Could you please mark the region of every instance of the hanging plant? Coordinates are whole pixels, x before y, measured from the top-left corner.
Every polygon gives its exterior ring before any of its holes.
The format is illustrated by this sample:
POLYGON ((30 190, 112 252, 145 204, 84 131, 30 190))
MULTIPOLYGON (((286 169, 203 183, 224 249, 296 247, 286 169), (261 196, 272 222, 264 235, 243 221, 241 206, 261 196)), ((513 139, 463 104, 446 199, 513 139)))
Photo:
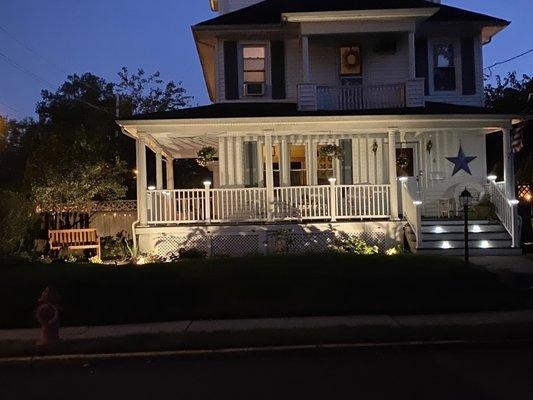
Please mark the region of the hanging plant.
POLYGON ((331 145, 327 145, 320 147, 319 152, 319 156, 322 157, 330 157, 333 159, 343 160, 344 159, 344 155, 341 147, 333 144, 329 144, 331 145))
POLYGON ((431 153, 431 149, 432 151, 433 145, 432 140, 429 140, 427 144, 426 149, 427 150, 430 155, 431 153))
POLYGON ((206 167, 209 163, 214 161, 217 152, 216 148, 215 148, 211 146, 206 146, 199 150, 197 154, 197 160, 198 164, 204 167, 206 167))
POLYGON ((374 140, 372 147, 372 151, 375 155, 376 154, 379 148, 379 146, 376 140, 374 140))
POLYGON ((401 168, 406 168, 409 164, 409 160, 407 156, 405 154, 401 153, 400 154, 397 158, 397 165, 401 168))

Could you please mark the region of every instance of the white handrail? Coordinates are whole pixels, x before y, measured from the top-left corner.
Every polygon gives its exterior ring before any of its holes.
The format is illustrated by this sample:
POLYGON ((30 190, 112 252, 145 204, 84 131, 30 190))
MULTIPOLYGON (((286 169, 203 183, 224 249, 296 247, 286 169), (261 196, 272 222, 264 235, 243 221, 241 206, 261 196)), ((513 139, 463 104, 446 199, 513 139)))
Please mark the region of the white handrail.
POLYGON ((491 201, 494 205, 496 210, 496 214, 505 228, 511 236, 512 240, 512 246, 513 248, 517 247, 518 235, 518 221, 517 208, 515 204, 511 204, 513 199, 508 199, 504 191, 504 183, 500 182, 490 181, 489 187, 490 191, 491 201))
POLYGON ((416 241, 416 247, 417 249, 422 247, 422 242, 420 234, 421 232, 421 212, 420 207, 422 204, 421 200, 412 195, 411 191, 409 189, 408 182, 402 182, 402 196, 403 214, 405 219, 406 219, 414 233, 416 241))

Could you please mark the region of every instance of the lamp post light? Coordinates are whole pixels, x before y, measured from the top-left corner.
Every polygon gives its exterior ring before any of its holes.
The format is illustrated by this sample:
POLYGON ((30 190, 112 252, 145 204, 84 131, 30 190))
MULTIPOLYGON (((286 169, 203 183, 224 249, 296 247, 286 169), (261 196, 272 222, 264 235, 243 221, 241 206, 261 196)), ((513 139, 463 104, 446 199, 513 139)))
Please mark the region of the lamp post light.
POLYGON ((465 253, 464 257, 466 263, 469 263, 469 239, 468 218, 469 207, 472 203, 472 196, 465 186, 465 190, 460 194, 460 201, 463 206, 464 218, 464 237, 465 253))

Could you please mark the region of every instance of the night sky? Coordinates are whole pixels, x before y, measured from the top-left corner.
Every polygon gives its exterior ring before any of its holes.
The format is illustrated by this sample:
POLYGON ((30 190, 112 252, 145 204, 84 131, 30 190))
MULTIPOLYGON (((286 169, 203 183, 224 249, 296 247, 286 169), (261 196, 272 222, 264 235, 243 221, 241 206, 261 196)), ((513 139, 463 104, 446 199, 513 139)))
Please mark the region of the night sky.
MULTIPOLYGON (((126 66, 132 70, 142 66, 148 73, 159 70, 165 80, 181 81, 195 99, 193 105, 209 103, 190 28, 194 24, 217 15, 210 10, 208 0, 93 0, 89 1, 55 0, 1 0, 0 13, 0 115, 18 118, 34 115, 34 107, 39 99, 41 89, 55 90, 70 73, 92 72, 112 81, 121 67, 126 66), (6 56, 11 63, 6 62, 6 56)), ((511 20, 512 24, 485 47, 485 66, 506 59, 533 48, 532 0, 443 0, 445 4, 461 7, 511 20)), ((504 74, 508 71, 533 74, 533 53, 495 69, 495 73, 504 74)))

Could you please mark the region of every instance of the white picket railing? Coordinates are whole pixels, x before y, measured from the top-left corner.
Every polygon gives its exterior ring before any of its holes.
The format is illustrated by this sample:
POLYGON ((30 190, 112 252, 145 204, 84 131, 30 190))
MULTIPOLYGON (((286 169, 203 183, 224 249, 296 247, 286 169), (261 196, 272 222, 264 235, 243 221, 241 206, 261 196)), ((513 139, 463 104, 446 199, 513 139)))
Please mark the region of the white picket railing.
POLYGON ((265 220, 267 216, 267 210, 266 189, 262 188, 240 188, 236 189, 214 189, 210 191, 211 195, 211 222, 225 222, 240 221, 244 222, 259 221, 265 220))
POLYGON ((337 200, 336 215, 337 219, 342 219, 358 217, 359 218, 384 218, 390 216, 390 185, 341 185, 335 187, 337 200))
POLYGON ((149 224, 159 225, 177 223, 254 222, 284 220, 323 220, 334 221, 338 219, 375 219, 390 217, 390 185, 344 185, 338 186, 333 183, 331 185, 317 186, 283 187, 274 187, 272 199, 268 198, 267 188, 243 188, 211 189, 207 187, 203 189, 161 190, 149 190, 147 196, 147 219, 149 224))
POLYGON ((331 218, 330 205, 330 186, 302 186, 300 187, 274 187, 273 218, 280 220, 301 220, 326 219, 331 218))
POLYGON ((407 221, 414 233, 416 240, 416 248, 422 248, 421 231, 421 222, 422 218, 421 211, 420 207, 422 204, 421 200, 417 198, 417 196, 413 195, 413 191, 409 187, 409 182, 406 181, 401 183, 402 193, 402 199, 403 213, 404 217, 407 221))
POLYGON ((405 84, 383 84, 385 85, 362 86, 353 85, 349 86, 317 86, 316 92, 317 94, 317 108, 320 110, 357 110, 372 109, 395 108, 405 107, 405 84))
POLYGON ((495 207, 496 213, 502 224, 511 236, 512 238, 512 248, 517 247, 518 239, 518 214, 516 205, 511 203, 512 199, 508 199, 505 193, 505 186, 504 182, 499 182, 491 181, 489 185, 491 200, 495 207))

